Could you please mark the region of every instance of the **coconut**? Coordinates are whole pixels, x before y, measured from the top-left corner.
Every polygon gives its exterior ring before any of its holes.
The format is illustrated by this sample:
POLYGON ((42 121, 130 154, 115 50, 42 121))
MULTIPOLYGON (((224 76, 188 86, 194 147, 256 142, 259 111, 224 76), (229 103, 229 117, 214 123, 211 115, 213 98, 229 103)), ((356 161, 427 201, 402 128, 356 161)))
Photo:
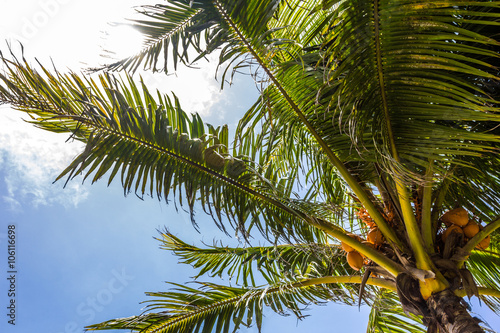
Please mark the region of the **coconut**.
POLYGON ((343 242, 341 242, 341 247, 343 251, 344 249, 344 251, 349 253, 350 252, 354 251, 354 248, 353 248, 347 244, 343 242))
POLYGON ((381 245, 384 241, 383 235, 381 231, 377 228, 372 228, 374 229, 371 229, 367 236, 367 241, 374 244, 379 245, 381 245))
POLYGON ((363 258, 359 252, 355 251, 352 251, 347 253, 347 261, 351 268, 352 268, 359 271, 363 266, 363 258))
POLYGON ((376 248, 376 245, 368 241, 363 241, 362 244, 366 245, 376 250, 377 246, 376 248))
MULTIPOLYGON (((344 242, 341 242, 341 247, 344 251, 349 253, 350 252, 354 251, 354 248, 353 248, 349 245, 344 242)), ((350 233, 351 234, 346 234, 350 237, 355 239, 359 241, 362 241, 362 238, 358 235, 350 233)))
POLYGON ((469 220, 468 216, 468 212, 463 208, 460 207, 446 212, 441 218, 442 221, 447 225, 450 223, 462 227, 468 224, 469 220))
POLYGON ((465 235, 467 238, 471 238, 475 236, 480 230, 479 226, 475 221, 471 220, 470 220, 468 224, 463 228, 463 231, 465 235))
POLYGON ((462 228, 456 225, 451 225, 450 227, 446 229, 444 233, 442 234, 442 238, 443 242, 445 242, 447 238, 452 232, 463 233, 463 232, 462 228))
POLYGON ((452 225, 454 225, 452 223, 447 221, 443 221, 443 222, 447 228, 451 226, 452 225))
POLYGON ((491 239, 489 234, 487 237, 483 239, 480 243, 476 245, 476 248, 483 250, 484 250, 489 247, 491 239))

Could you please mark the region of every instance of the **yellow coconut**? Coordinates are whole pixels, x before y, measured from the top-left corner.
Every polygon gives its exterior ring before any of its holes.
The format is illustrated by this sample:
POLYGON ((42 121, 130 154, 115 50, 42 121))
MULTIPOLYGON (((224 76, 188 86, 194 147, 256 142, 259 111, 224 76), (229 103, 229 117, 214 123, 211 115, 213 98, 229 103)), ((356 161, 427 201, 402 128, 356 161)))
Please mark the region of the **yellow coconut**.
POLYGON ((371 229, 367 236, 367 241, 374 244, 379 245, 380 245, 385 241, 381 232, 378 228, 375 228, 371 229))
POLYGON ((447 221, 443 221, 443 223, 444 223, 446 227, 451 227, 449 226, 454 225, 452 223, 447 221))
POLYGON ((463 208, 459 207, 459 208, 454 209, 447 212, 441 217, 441 220, 447 225, 451 223, 452 224, 462 227, 468 224, 469 220, 468 216, 468 212, 463 208))
MULTIPOLYGON (((341 242, 341 247, 344 251, 349 253, 350 252, 354 251, 354 248, 353 248, 347 244, 343 242, 341 242)), ((355 239, 359 241, 362 241, 362 238, 358 235, 350 233, 351 234, 346 234, 350 237, 355 239)))
POLYGON ((476 248, 483 250, 484 250, 489 247, 490 243, 490 235, 489 235, 484 239, 477 245, 476 244, 476 248))
POLYGON ((451 225, 450 227, 446 229, 444 233, 442 234, 442 238, 443 242, 445 242, 448 236, 453 232, 463 233, 463 232, 462 228, 456 225, 451 225))
POLYGON ((374 244, 368 241, 363 241, 362 244, 366 245, 374 249, 377 249, 377 246, 374 244))
POLYGON ((350 252, 354 251, 354 248, 353 248, 347 244, 343 242, 341 242, 341 247, 343 251, 344 249, 344 251, 349 253, 350 252))
POLYGON ((468 224, 463 228, 463 231, 465 235, 467 238, 471 238, 475 236, 480 230, 479 226, 475 221, 471 220, 470 220, 468 224))
POLYGON ((360 270, 363 266, 363 258, 359 252, 356 251, 352 251, 347 253, 347 261, 351 268, 352 268, 355 270, 360 270))

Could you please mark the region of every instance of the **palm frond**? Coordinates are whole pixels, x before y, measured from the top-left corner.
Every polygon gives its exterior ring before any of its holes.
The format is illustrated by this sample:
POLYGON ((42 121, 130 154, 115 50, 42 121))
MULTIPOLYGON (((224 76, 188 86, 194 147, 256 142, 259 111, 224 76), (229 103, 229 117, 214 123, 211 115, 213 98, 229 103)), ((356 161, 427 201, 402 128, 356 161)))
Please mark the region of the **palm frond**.
POLYGON ((195 279, 205 275, 222 277, 227 274, 237 284, 242 283, 243 287, 261 285, 264 281, 269 284, 273 284, 279 281, 312 278, 324 276, 340 276, 352 274, 353 270, 347 265, 344 253, 340 250, 340 246, 336 245, 306 244, 288 244, 269 246, 234 248, 218 245, 209 246, 205 248, 200 248, 186 243, 168 232, 161 232, 161 248, 170 251, 180 259, 180 263, 192 265, 198 272, 195 279))
POLYGON ((134 55, 116 62, 106 65, 105 70, 126 70, 134 73, 141 65, 146 69, 168 72, 171 65, 176 69, 179 62, 185 64, 190 65, 190 49, 201 54, 204 39, 201 33, 204 29, 200 25, 206 28, 211 25, 205 22, 210 22, 214 14, 201 8, 194 8, 189 5, 190 1, 169 1, 169 4, 158 4, 154 6, 142 6, 137 10, 145 17, 140 20, 131 20, 130 25, 142 34, 145 41, 142 50, 134 55))
MULTIPOLYGON (((500 273, 498 270, 500 263, 500 254, 497 250, 498 243, 493 245, 491 251, 473 251, 469 258, 467 266, 468 270, 471 272, 478 287, 484 287, 496 290, 500 290, 500 273)), ((500 299, 496 297, 483 295, 479 298, 493 311, 497 313, 500 311, 500 299)))
POLYGON ((141 6, 139 12, 145 16, 143 20, 132 20, 132 26, 144 35, 145 39, 144 48, 138 54, 106 66, 109 70, 125 70, 134 71, 142 64, 147 69, 158 70, 158 63, 162 64, 161 69, 167 72, 169 66, 174 65, 174 70, 179 62, 189 65, 191 63, 217 49, 223 49, 220 58, 220 64, 238 62, 240 68, 246 65, 237 58, 244 53, 244 49, 229 31, 227 23, 221 16, 221 7, 224 12, 229 12, 244 23, 248 33, 256 36, 266 29, 267 23, 274 13, 280 1, 274 0, 262 1, 258 3, 247 1, 204 1, 170 0, 168 4, 160 4, 153 6, 141 6), (190 55, 194 58, 191 62, 190 55), (168 63, 171 58, 172 63, 168 63))
POLYGON ((334 299, 341 299, 346 300, 351 298, 350 294, 346 294, 340 289, 334 290, 326 285, 315 285, 303 287, 287 283, 261 289, 234 288, 207 283, 202 283, 200 289, 193 288, 183 285, 174 284, 175 288, 169 292, 147 293, 147 295, 157 299, 148 301, 146 311, 162 311, 154 314, 150 313, 132 317, 112 320, 89 326, 85 329, 92 330, 123 329, 145 332, 177 332, 181 330, 186 333, 207 332, 227 332, 231 329, 235 330, 242 325, 249 326, 255 323, 260 332, 264 306, 268 306, 274 311, 285 316, 290 311, 300 318, 303 308, 313 303, 318 303, 334 299))
POLYGON ((425 167, 429 159, 452 164, 465 164, 464 156, 478 156, 493 151, 498 143, 498 136, 480 129, 475 124, 484 122, 498 123, 499 119, 494 100, 485 90, 484 81, 498 82, 498 77, 494 66, 499 53, 487 48, 498 46, 498 41, 486 29, 497 25, 498 16, 497 3, 487 3, 480 19, 468 16, 467 6, 477 3, 464 1, 454 6, 444 3, 434 4, 430 7, 408 2, 384 2, 360 0, 353 2, 340 2, 338 6, 338 19, 332 21, 324 46, 328 75, 328 81, 321 100, 330 100, 330 104, 337 114, 336 118, 366 159, 376 159, 390 170, 395 170, 395 161, 400 161, 406 168, 405 173, 419 172, 419 167, 425 167))
POLYGON ((179 195, 177 199, 182 204, 185 197, 191 212, 197 199, 206 211, 212 215, 220 228, 224 230, 223 215, 228 217, 233 227, 246 235, 249 231, 250 222, 270 239, 278 235, 298 236, 303 239, 316 240, 324 239, 323 233, 310 225, 298 221, 305 218, 314 224, 321 220, 308 216, 301 202, 287 199, 254 169, 255 164, 245 156, 232 157, 227 152, 227 127, 216 129, 203 123, 197 114, 190 119, 180 107, 177 100, 160 94, 154 97, 143 84, 139 87, 129 77, 120 80, 109 74, 99 76, 99 83, 90 78, 84 79, 75 74, 58 74, 54 76, 44 69, 45 78, 26 63, 6 62, 10 72, 8 76, 1 74, 0 100, 28 113, 35 125, 49 131, 69 133, 73 137, 86 143, 85 149, 57 179, 68 176, 68 180, 81 173, 94 182, 107 175, 109 184, 117 175, 121 178, 125 193, 135 192, 139 195, 149 195, 167 199, 170 193, 179 195))
POLYGON ((479 219, 486 221, 492 220, 500 214, 500 198, 498 194, 500 193, 500 185, 498 181, 500 174, 496 166, 499 162, 497 152, 485 153, 480 157, 470 157, 464 158, 465 166, 459 166, 454 168, 453 172, 449 174, 449 178, 454 180, 450 185, 445 197, 444 204, 448 207, 453 207, 458 204, 465 207, 479 219))
MULTIPOLYGON (((263 92, 259 100, 242 118, 238 125, 236 142, 243 147, 259 147, 252 155, 259 157, 259 164, 266 167, 266 172, 275 173, 282 178, 285 191, 300 190, 305 187, 310 189, 310 196, 305 196, 310 200, 318 200, 330 203, 338 207, 341 203, 348 207, 352 199, 349 190, 334 166, 330 162, 314 139, 295 115, 294 111, 275 86, 269 86, 263 92)), ((300 102, 299 107, 303 110, 308 110, 313 115, 321 109, 315 102, 315 94, 321 82, 310 76, 304 76, 301 66, 296 65, 292 71, 288 65, 287 82, 294 82, 293 93, 297 95, 300 102)), ((338 129, 333 128, 324 136, 330 136, 334 152, 344 161, 364 163, 349 170, 358 175, 367 167, 366 161, 362 161, 356 150, 351 149, 352 144, 347 136, 339 133, 338 129)), ((315 118, 313 124, 327 122, 331 124, 327 118, 315 118)), ((367 178, 360 178, 365 182, 367 178)))

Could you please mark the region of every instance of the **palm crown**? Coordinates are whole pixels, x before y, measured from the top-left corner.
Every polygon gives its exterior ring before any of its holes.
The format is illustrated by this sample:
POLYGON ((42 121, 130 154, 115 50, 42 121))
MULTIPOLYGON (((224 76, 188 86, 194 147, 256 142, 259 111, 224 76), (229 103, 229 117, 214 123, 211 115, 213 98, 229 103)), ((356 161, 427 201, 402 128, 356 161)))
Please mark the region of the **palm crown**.
POLYGON ((429 332, 483 332, 462 303, 462 297, 476 295, 495 311, 499 308, 500 286, 498 239, 495 231, 500 225, 498 154, 498 67, 500 3, 493 1, 420 2, 414 1, 334 1, 224 0, 202 1, 172 0, 165 4, 143 7, 144 19, 133 23, 145 36, 145 47, 134 56, 109 65, 98 78, 33 69, 24 59, 3 59, 7 70, 1 75, 0 100, 28 113, 37 128, 70 134, 87 145, 84 150, 58 178, 81 174, 94 180, 120 178, 125 191, 167 198, 172 194, 192 211, 197 201, 223 231, 232 228, 246 239, 256 230, 269 241, 269 246, 237 248, 218 246, 203 249, 191 246, 167 232, 160 233, 162 245, 199 270, 199 277, 205 274, 235 276, 239 288, 203 282, 198 289, 176 284, 171 292, 151 293, 147 313, 93 325, 89 329, 130 329, 143 332, 225 332, 231 327, 255 324, 260 329, 264 304, 281 313, 288 310, 300 316, 303 305, 327 300, 355 305, 353 294, 372 306, 368 331, 392 332, 423 331, 422 322, 429 332), (262 88, 260 97, 240 120, 231 149, 227 126, 213 127, 196 115, 187 116, 176 97, 150 92, 144 84, 115 77, 111 71, 144 68, 167 71, 182 63, 187 64, 220 49, 219 65, 226 80, 243 67, 256 67, 262 88), (464 235, 465 225, 479 224, 478 230, 464 235), (442 237, 446 224, 461 224, 442 237))

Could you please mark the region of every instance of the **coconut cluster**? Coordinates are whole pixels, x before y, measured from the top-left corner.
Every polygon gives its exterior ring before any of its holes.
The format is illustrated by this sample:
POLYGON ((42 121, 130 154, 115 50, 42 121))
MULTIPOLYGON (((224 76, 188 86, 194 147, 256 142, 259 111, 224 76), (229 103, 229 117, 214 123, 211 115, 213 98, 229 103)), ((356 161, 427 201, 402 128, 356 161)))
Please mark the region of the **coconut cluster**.
MULTIPOLYGON (((446 228, 441 234, 441 239, 444 245, 449 235, 455 232, 463 235, 463 239, 467 241, 476 235, 483 227, 473 219, 469 219, 469 213, 463 208, 459 207, 448 211, 441 216, 440 220, 445 224, 446 228)), ((362 236, 355 234, 348 234, 348 236, 357 240, 362 243, 382 252, 388 247, 384 245, 385 240, 382 233, 371 218, 366 209, 362 209, 357 213, 360 219, 365 225, 368 230, 365 240, 362 236)), ((341 249, 346 252, 346 258, 350 267, 358 271, 369 262, 364 256, 346 243, 341 242, 341 249)), ((475 248, 483 250, 490 246, 490 237, 488 234, 475 248)))
MULTIPOLYGON (((362 209, 358 213, 359 218, 363 221, 369 230, 366 237, 366 240, 359 235, 353 234, 347 234, 351 237, 366 245, 367 245, 375 249, 377 249, 383 244, 385 240, 382 233, 370 217, 366 210, 362 209)), ((360 253, 350 246, 343 242, 341 244, 342 249, 346 252, 346 258, 349 266, 355 270, 359 270, 367 263, 367 259, 360 253)))
MULTIPOLYGON (((483 227, 475 221, 469 218, 468 213, 464 208, 459 207, 452 210, 448 211, 441 217, 441 221, 445 224, 446 228, 441 235, 441 238, 444 243, 450 234, 454 232, 463 234, 466 241, 467 241, 476 235, 483 227)), ((483 250, 489 247, 490 243, 490 236, 488 234, 475 248, 483 250)))

